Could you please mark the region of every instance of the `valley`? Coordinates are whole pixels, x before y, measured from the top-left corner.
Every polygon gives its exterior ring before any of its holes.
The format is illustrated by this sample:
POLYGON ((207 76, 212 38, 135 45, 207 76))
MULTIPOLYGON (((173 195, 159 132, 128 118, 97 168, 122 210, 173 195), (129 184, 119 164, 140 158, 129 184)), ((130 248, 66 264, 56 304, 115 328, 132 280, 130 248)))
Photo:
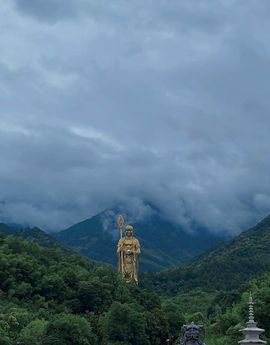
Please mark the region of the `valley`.
POLYGON ((38 228, 15 228, 2 223, 0 227, 0 285, 1 293, 0 302, 2 310, 0 328, 0 344, 12 344, 15 340, 25 345, 49 345, 64 342, 71 345, 73 341, 65 329, 71 325, 77 344, 112 344, 139 344, 163 345, 169 336, 172 344, 181 333, 182 324, 193 321, 204 325, 205 340, 208 345, 220 344, 232 345, 240 339, 239 331, 247 318, 247 301, 251 290, 255 300, 255 314, 260 326, 266 329, 265 337, 270 337, 268 318, 270 314, 270 305, 268 301, 270 294, 270 215, 256 225, 233 239, 220 243, 193 258, 188 263, 158 272, 142 272, 139 288, 125 284, 111 265, 97 262, 81 256, 38 228), (131 327, 122 328, 128 319, 131 327), (137 324, 135 334, 133 324, 137 324), (16 327, 11 323, 16 320, 16 327))

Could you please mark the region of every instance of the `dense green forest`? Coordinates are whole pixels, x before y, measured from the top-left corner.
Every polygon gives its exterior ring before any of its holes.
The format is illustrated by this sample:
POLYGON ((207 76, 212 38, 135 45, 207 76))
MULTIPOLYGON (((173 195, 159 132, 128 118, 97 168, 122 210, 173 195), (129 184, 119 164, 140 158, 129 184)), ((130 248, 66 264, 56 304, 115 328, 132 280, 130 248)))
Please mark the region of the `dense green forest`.
POLYGON ((193 259, 189 264, 183 265, 173 269, 163 271, 157 274, 149 273, 143 275, 143 286, 154 289, 162 294, 168 294, 172 295, 178 292, 184 292, 198 287, 207 291, 220 290, 231 291, 240 287, 246 282, 255 276, 259 277, 262 274, 270 272, 270 215, 255 226, 231 240, 218 245, 193 259))
POLYGON ((47 345, 52 344, 56 345, 71 344, 83 345, 92 344, 163 344, 169 332, 169 324, 159 298, 155 293, 126 285, 110 266, 99 265, 75 254, 68 254, 61 248, 45 248, 33 242, 10 236, 0 235, 0 344, 47 345))
POLYGON ((252 228, 244 232, 230 241, 220 244, 194 259, 188 264, 158 273, 143 273, 141 283, 144 288, 153 289, 163 297, 163 307, 167 304, 180 311, 184 317, 185 322, 196 321, 203 323, 205 327, 206 337, 208 345, 216 344, 235 345, 239 339, 239 331, 247 317, 247 310, 248 290, 253 292, 256 303, 256 317, 261 327, 266 329, 266 336, 270 337, 269 317, 270 313, 270 215, 252 228))
POLYGON ((142 275, 142 284, 139 288, 125 284, 111 266, 94 262, 60 246, 56 242, 50 243, 38 232, 31 241, 31 231, 27 236, 28 240, 15 236, 0 235, 0 345, 72 345, 164 345, 168 337, 174 342, 181 333, 181 328, 184 323, 195 321, 203 324, 206 345, 234 345, 241 339, 240 330, 247 318, 247 301, 250 290, 254 294, 256 319, 261 327, 266 329, 265 337, 270 338, 270 277, 268 265, 269 245, 269 218, 225 245, 220 246, 197 258, 190 264, 177 269, 155 274, 142 275), (231 257, 234 256, 242 264, 234 266, 231 257), (260 257, 265 261, 255 273, 255 263, 260 265, 260 257), (227 281, 230 273, 235 282, 227 281), (247 265, 247 270, 241 271, 247 265))

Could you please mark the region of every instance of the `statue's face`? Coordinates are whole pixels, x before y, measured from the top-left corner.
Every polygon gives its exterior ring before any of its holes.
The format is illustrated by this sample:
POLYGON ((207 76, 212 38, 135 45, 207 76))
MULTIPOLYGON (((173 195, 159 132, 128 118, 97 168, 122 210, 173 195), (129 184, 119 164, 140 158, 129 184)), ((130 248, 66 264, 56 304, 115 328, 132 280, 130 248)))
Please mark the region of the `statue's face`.
POLYGON ((195 326, 187 327, 185 335, 188 341, 189 340, 198 340, 199 338, 199 328, 198 328, 195 326))
POLYGON ((132 237, 132 231, 130 230, 126 230, 126 236, 128 237, 132 237))

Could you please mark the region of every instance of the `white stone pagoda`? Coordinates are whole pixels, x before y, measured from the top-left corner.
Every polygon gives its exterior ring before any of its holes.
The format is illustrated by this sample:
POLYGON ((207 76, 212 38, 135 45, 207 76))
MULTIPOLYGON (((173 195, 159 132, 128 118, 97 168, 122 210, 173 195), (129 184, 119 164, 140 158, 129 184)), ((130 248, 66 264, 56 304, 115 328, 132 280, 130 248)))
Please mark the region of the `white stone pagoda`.
POLYGON ((246 328, 242 329, 241 331, 245 337, 245 339, 241 341, 237 342, 240 344, 247 345, 259 345, 266 344, 266 341, 264 341, 260 339, 260 335, 264 332, 264 329, 257 328, 257 324, 254 319, 254 312, 253 307, 254 303, 253 302, 252 296, 250 293, 249 303, 248 301, 249 309, 249 319, 247 323, 246 324, 246 328))

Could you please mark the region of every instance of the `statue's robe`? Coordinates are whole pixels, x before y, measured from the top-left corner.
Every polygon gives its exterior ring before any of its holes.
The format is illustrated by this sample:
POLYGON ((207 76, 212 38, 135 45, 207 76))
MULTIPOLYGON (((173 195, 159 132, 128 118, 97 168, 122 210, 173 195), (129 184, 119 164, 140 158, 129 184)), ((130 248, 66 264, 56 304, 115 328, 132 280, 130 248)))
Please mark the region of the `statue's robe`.
POLYGON ((138 285, 138 264, 139 254, 141 253, 139 240, 134 237, 129 237, 125 237, 120 239, 118 243, 118 247, 117 251, 118 255, 118 270, 123 276, 126 282, 132 282, 138 285))

